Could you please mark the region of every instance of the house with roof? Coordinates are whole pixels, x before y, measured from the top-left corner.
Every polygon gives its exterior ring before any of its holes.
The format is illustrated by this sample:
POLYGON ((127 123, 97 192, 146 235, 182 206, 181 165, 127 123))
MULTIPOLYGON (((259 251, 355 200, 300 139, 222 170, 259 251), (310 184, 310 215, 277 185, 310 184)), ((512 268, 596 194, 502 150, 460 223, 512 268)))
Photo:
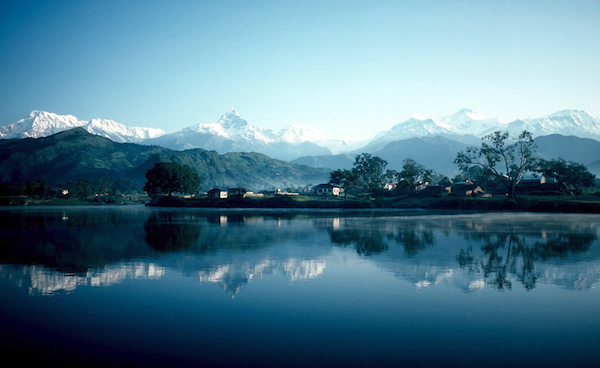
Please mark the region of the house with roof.
POLYGON ((228 197, 243 197, 245 196, 247 192, 245 188, 230 188, 227 190, 228 194, 227 192, 228 197))
POLYGON ((314 187, 313 190, 315 195, 320 196, 328 196, 332 195, 335 196, 339 195, 342 191, 342 188, 338 186, 327 183, 323 184, 320 184, 314 187))
POLYGON ((530 177, 524 177, 515 185, 515 189, 517 193, 524 194, 528 194, 540 190, 542 185, 546 182, 546 178, 544 176, 538 177, 532 176, 530 177))
POLYGON ((476 184, 468 182, 457 184, 451 188, 451 195, 460 197, 471 196, 483 195, 484 191, 482 187, 476 184))
POLYGON ((207 192, 207 198, 212 199, 224 199, 228 198, 228 189, 214 188, 207 192))

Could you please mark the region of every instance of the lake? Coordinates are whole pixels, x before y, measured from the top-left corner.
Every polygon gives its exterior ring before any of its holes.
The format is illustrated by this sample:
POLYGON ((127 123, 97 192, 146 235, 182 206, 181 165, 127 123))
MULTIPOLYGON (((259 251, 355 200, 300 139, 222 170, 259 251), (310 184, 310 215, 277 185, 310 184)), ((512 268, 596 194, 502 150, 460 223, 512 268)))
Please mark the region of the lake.
POLYGON ((598 237, 600 214, 469 213, 425 211, 323 211, 162 209, 139 206, 0 208, 0 338, 5 359, 15 356, 22 362, 79 366, 103 366, 330 367, 458 366, 462 367, 551 366, 599 367, 600 361, 600 243, 598 237))

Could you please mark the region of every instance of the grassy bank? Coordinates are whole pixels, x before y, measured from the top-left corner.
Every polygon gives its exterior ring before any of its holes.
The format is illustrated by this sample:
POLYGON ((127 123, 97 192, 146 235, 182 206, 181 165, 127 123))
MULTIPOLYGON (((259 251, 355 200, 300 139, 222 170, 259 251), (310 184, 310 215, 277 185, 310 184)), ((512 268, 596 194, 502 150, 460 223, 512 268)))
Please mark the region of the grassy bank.
POLYGON ((108 202, 100 198, 90 196, 90 197, 84 200, 77 198, 50 198, 46 199, 29 196, 14 196, 0 197, 0 206, 72 206, 95 205, 120 205, 143 204, 148 204, 150 200, 147 195, 143 194, 144 195, 125 195, 118 197, 118 199, 114 201, 108 202))
POLYGON ((189 199, 174 197, 166 197, 150 205, 164 207, 192 207, 215 208, 316 208, 346 208, 350 209, 365 208, 373 208, 373 201, 369 199, 351 198, 338 198, 336 197, 319 199, 315 197, 301 196, 285 196, 278 195, 269 197, 249 198, 235 197, 224 199, 191 198, 189 199))
POLYGON ((177 197, 163 198, 156 202, 150 203, 147 195, 126 195, 121 197, 118 203, 108 203, 92 198, 86 200, 61 198, 45 199, 24 196, 6 197, 0 197, 0 206, 44 206, 114 205, 145 204, 160 207, 213 208, 297 209, 427 209, 454 210, 495 211, 563 212, 568 213, 600 213, 600 196, 587 195, 577 196, 519 196, 516 201, 508 201, 503 197, 487 198, 451 197, 433 198, 425 198, 412 196, 398 197, 371 197, 339 196, 322 198, 313 196, 286 196, 278 195, 262 197, 235 197, 224 199, 190 198, 177 197))
POLYGON ((303 196, 274 196, 261 198, 193 199, 175 198, 164 198, 150 205, 164 207, 191 207, 214 208, 282 208, 335 209, 374 209, 379 208, 402 209, 445 209, 495 211, 565 212, 574 213, 600 213, 600 197, 594 196, 565 196, 547 197, 523 196, 514 201, 509 201, 504 198, 475 198, 455 197, 433 198, 405 197, 381 197, 377 198, 355 197, 336 197, 322 198, 303 196))

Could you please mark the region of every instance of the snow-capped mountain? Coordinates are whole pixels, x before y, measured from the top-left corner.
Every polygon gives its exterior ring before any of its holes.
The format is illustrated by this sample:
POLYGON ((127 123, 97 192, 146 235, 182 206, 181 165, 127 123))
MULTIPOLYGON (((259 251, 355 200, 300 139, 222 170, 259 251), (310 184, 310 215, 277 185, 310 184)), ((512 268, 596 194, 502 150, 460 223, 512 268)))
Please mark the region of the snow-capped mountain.
POLYGON ((480 131, 487 130, 489 125, 493 125, 494 121, 487 120, 482 115, 471 110, 463 109, 455 114, 450 116, 439 118, 414 114, 407 120, 400 123, 394 126, 390 129, 379 133, 362 149, 368 152, 373 152, 382 148, 391 142, 415 138, 441 136, 460 141, 464 141, 466 136, 473 138, 479 135, 480 131))
POLYGON ((259 126, 253 125, 241 118, 235 109, 231 108, 221 117, 217 123, 195 125, 174 133, 164 135, 155 139, 145 140, 144 144, 158 145, 177 150, 200 148, 208 150, 214 150, 221 154, 229 152, 259 152, 278 159, 289 160, 306 155, 330 155, 331 151, 312 140, 323 136, 319 129, 294 125, 289 125, 282 129, 279 134, 269 129, 264 129, 259 126))
POLYGON ((91 133, 106 137, 117 142, 130 142, 162 146, 172 149, 181 150, 197 148, 216 151, 221 154, 232 152, 259 152, 278 159, 291 160, 307 156, 327 156, 340 153, 377 152, 390 143, 414 138, 433 137, 439 136, 470 145, 479 145, 481 137, 497 130, 507 131, 514 137, 526 129, 536 137, 554 134, 570 135, 582 138, 590 138, 600 141, 600 119, 592 116, 585 111, 565 110, 538 118, 519 119, 509 123, 493 118, 487 118, 474 110, 462 109, 452 115, 441 117, 424 116, 416 114, 368 140, 350 142, 338 139, 328 139, 316 128, 302 125, 288 124, 278 132, 251 124, 242 118, 232 107, 215 123, 200 123, 171 134, 165 134, 161 129, 127 127, 111 120, 97 119, 82 122, 72 115, 59 115, 43 111, 33 111, 26 117, 11 125, 0 127, 0 138, 36 138, 46 136, 77 127, 82 127, 91 133))
POLYGON ((495 118, 486 119, 481 113, 468 109, 460 109, 457 113, 440 119, 440 122, 452 128, 457 134, 462 135, 468 134, 480 137, 490 133, 496 130, 503 129, 506 124, 495 118))
POLYGON ((398 124, 388 131, 379 134, 377 137, 384 137, 393 140, 436 135, 444 135, 448 136, 457 135, 473 135, 479 137, 498 129, 502 129, 506 124, 501 122, 497 119, 487 119, 477 112, 467 109, 462 109, 453 115, 438 118, 413 114, 409 120, 398 124))
POLYGON ((48 136, 66 130, 85 125, 86 121, 80 121, 75 117, 71 115, 59 115, 43 111, 34 110, 26 117, 11 125, 0 127, 0 137, 5 139, 18 138, 38 138, 48 136))
POLYGON ((532 118, 514 121, 510 123, 503 122, 495 118, 486 118, 480 113, 467 109, 463 109, 452 115, 438 118, 413 114, 411 118, 396 125, 390 129, 379 133, 361 149, 368 152, 373 152, 382 148, 390 142, 422 137, 441 136, 468 144, 479 144, 480 138, 497 130, 508 131, 511 136, 516 136, 524 130, 531 132, 534 138, 552 134, 571 135, 583 138, 589 138, 600 140, 600 119, 589 115, 586 111, 565 110, 539 118, 532 118))
POLYGON ((532 118, 511 122, 506 129, 512 133, 522 132, 524 130, 531 132, 534 137, 543 136, 553 134, 570 135, 582 138, 591 138, 596 140, 600 140, 600 118, 593 117, 585 111, 571 110, 563 110, 553 114, 539 118, 532 118))
POLYGON ((83 126, 88 132, 108 138, 116 142, 124 143, 129 142, 138 143, 144 140, 160 136, 166 134, 163 130, 154 128, 136 127, 129 127, 111 120, 101 119, 92 119, 83 126))
POLYGON ((321 131, 316 128, 302 125, 289 124, 279 131, 278 135, 281 139, 290 143, 295 144, 306 142, 318 143, 326 140, 325 136, 323 135, 321 131))
POLYGON ((93 134, 99 135, 120 143, 130 142, 137 143, 147 139, 157 137, 166 133, 160 129, 136 127, 129 127, 111 120, 101 119, 93 119, 89 121, 81 121, 71 115, 60 115, 44 111, 34 110, 26 117, 11 125, 0 127, 0 138, 6 139, 17 138, 36 138, 45 137, 63 131, 75 128, 80 127, 93 134))
POLYGON ((217 123, 211 124, 200 124, 184 129, 183 132, 187 133, 208 134, 228 139, 237 140, 252 140, 265 143, 271 143, 279 140, 279 137, 271 129, 264 129, 258 126, 252 125, 240 117, 236 110, 233 107, 223 115, 217 123))

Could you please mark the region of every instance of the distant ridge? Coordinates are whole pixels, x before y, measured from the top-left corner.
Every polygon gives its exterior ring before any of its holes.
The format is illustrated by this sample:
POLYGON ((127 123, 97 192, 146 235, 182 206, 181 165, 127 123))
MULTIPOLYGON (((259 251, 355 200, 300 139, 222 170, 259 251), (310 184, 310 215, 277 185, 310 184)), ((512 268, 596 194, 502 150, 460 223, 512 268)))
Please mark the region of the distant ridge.
POLYGON ((240 117, 235 109, 231 107, 220 119, 217 123, 209 124, 198 124, 184 129, 180 131, 144 141, 144 144, 151 144, 163 146, 175 150, 182 150, 194 148, 200 148, 208 150, 214 150, 222 154, 230 152, 259 152, 278 159, 289 160, 305 155, 331 155, 331 150, 318 144, 323 137, 322 133, 315 128, 295 125, 288 125, 278 133, 249 123, 240 117))
POLYGON ((0 183, 21 183, 31 180, 41 179, 62 184, 80 179, 96 179, 103 176, 115 179, 126 178, 143 185, 146 181, 145 174, 158 161, 173 161, 188 165, 199 174, 204 189, 215 187, 234 187, 243 186, 249 190, 276 189, 284 189, 291 186, 303 186, 327 181, 329 170, 314 168, 273 159, 260 153, 229 153, 221 156, 217 152, 198 149, 176 151, 158 146, 141 145, 132 143, 116 143, 109 139, 90 134, 82 128, 74 128, 48 137, 0 140, 0 183))
POLYGON ((137 143, 166 134, 162 129, 134 127, 129 127, 111 120, 101 119, 93 119, 89 121, 81 121, 71 115, 60 115, 44 111, 34 110, 26 117, 13 124, 0 127, 0 138, 8 139, 17 138, 37 138, 46 137, 67 130, 80 127, 92 134, 98 135, 120 143, 137 143))
MULTIPOLYGON (((386 160, 388 164, 387 168, 400 171, 405 158, 411 158, 428 168, 440 173, 451 176, 458 172, 458 168, 453 162, 458 152, 465 149, 470 145, 480 146, 481 138, 472 144, 460 142, 441 136, 428 136, 424 137, 415 137, 391 142, 371 153, 386 160)), ((562 158, 568 161, 574 161, 585 165, 590 172, 600 177, 600 141, 589 138, 582 138, 574 136, 566 136, 557 134, 535 137, 536 150, 535 158, 554 159, 562 158)), ((331 156, 309 156, 299 158, 291 162, 318 167, 338 169, 350 169, 353 165, 355 154, 340 154, 331 156)))
POLYGON ((0 138, 8 139, 12 138, 43 137, 76 127, 81 127, 90 133, 105 137, 117 142, 126 142, 161 146, 174 150, 183 150, 197 148, 216 151, 221 154, 232 152, 259 152, 274 158, 289 161, 308 156, 330 156, 335 153, 355 154, 362 152, 374 153, 383 149, 387 144, 412 138, 441 137, 469 145, 479 144, 481 137, 497 130, 507 131, 513 136, 527 129, 536 137, 558 134, 592 139, 600 141, 600 119, 580 110, 564 110, 538 118, 519 119, 509 123, 493 118, 487 118, 474 110, 462 109, 452 115, 438 118, 414 114, 408 119, 361 142, 350 143, 339 139, 327 139, 318 129, 302 125, 287 124, 278 133, 252 124, 242 118, 235 109, 231 108, 215 123, 200 123, 167 135, 161 129, 145 128, 130 128, 111 120, 97 119, 82 122, 72 115, 59 115, 43 111, 33 111, 26 117, 11 125, 0 127, 0 138))

